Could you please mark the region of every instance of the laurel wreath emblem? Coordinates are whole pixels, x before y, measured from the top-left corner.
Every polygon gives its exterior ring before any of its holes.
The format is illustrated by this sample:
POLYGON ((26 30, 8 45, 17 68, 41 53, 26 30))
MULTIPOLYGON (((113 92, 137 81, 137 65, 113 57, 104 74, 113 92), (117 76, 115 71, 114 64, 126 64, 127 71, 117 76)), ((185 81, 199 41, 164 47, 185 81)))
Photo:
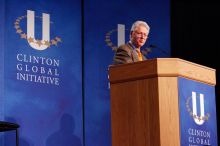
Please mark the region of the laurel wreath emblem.
MULTIPOLYGON (((114 30, 111 30, 105 34, 105 41, 108 47, 109 45, 110 49, 111 47, 113 51, 116 51, 118 47, 119 46, 114 45, 111 40, 111 37, 112 33, 118 32, 117 31, 117 29, 112 29, 114 30)), ((128 30, 126 29, 125 29, 126 31, 128 30)))
POLYGON ((188 111, 190 116, 194 119, 196 119, 200 121, 201 120, 208 121, 210 117, 210 114, 208 113, 204 116, 200 117, 196 115, 194 115, 191 109, 189 104, 190 102, 191 97, 188 97, 186 101, 186 105, 187 111, 188 111))
POLYGON ((113 51, 116 51, 117 50, 117 46, 114 45, 111 40, 111 35, 112 33, 117 31, 117 29, 114 29, 106 33, 105 37, 105 41, 108 46, 112 48, 113 51))
MULTIPOLYGON (((56 46, 57 46, 59 45, 57 44, 62 42, 61 38, 56 36, 55 38, 49 41, 44 40, 40 41, 42 40, 36 40, 36 42, 34 42, 34 38, 27 38, 27 34, 21 29, 20 23, 23 19, 27 18, 27 15, 23 15, 25 16, 21 16, 16 19, 14 23, 14 27, 16 31, 16 33, 18 33, 21 39, 26 39, 29 43, 33 42, 31 43, 35 43, 40 46, 43 45, 47 45, 49 47, 53 45, 56 46)), ((42 20, 42 17, 38 16, 34 16, 37 18, 42 20)), ((50 23, 52 23, 51 21, 50 23)))

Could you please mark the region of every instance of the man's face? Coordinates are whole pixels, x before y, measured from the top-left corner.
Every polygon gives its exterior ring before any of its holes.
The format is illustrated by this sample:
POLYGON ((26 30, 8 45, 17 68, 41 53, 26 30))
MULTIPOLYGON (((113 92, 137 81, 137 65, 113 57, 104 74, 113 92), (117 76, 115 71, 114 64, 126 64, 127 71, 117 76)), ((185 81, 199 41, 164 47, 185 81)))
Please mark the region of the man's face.
POLYGON ((134 46, 135 44, 135 47, 139 48, 143 46, 145 43, 148 37, 148 33, 146 32, 148 32, 146 28, 147 27, 141 26, 137 26, 133 32, 131 32, 131 40, 133 44, 134 46))

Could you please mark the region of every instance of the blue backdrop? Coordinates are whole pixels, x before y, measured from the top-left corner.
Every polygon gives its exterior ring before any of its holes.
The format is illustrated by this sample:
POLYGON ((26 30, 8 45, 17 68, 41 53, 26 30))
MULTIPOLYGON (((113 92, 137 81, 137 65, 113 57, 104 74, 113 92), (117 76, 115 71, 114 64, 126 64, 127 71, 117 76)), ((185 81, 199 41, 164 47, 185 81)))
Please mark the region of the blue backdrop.
POLYGON ((5 15, 4 14, 5 10, 4 7, 1 6, 4 6, 4 1, 0 1, 0 63, 1 61, 0 66, 0 120, 2 120, 3 116, 3 108, 4 110, 3 106, 4 106, 3 102, 3 98, 1 98, 1 96, 3 93, 3 85, 4 81, 3 81, 4 79, 2 71, 3 71, 4 67, 4 53, 3 49, 4 45, 3 42, 4 44, 4 21, 3 21, 5 17, 4 17, 5 15))
POLYGON ((86 146, 111 146, 111 138, 110 115, 110 97, 108 83, 108 67, 112 62, 114 52, 112 50, 118 45, 117 30, 118 24, 121 24, 125 26, 125 42, 129 41, 129 31, 133 22, 137 20, 144 20, 149 24, 151 28, 148 41, 143 48, 147 47, 150 45, 155 45, 159 48, 152 49, 152 52, 147 56, 148 58, 163 57, 169 57, 170 51, 170 27, 169 0, 150 0, 146 1, 124 0, 113 0, 109 1, 95 0, 84 0, 84 21, 85 25, 84 32, 84 46, 85 44, 84 53, 85 51, 84 57, 85 101, 85 142, 86 146))
MULTIPOLYGON (((4 38, 5 44, 1 49, 4 55, 4 68, 1 67, 1 81, 4 77, 4 95, 1 91, 1 102, 3 99, 4 108, 0 111, 6 121, 15 122, 20 124, 20 145, 23 146, 73 146, 82 146, 83 125, 82 118, 82 90, 81 35, 81 0, 65 0, 61 2, 52 0, 37 1, 21 0, 7 0, 4 5, 0 5, 1 9, 5 6, 5 19, 1 18, 0 22, 5 24, 4 29, 5 33, 3 38, 1 36, 1 43, 4 38), (50 26, 50 40, 46 41, 43 37, 43 31, 42 23, 44 22, 50 26), (35 20, 32 24, 27 26, 27 9, 35 12, 34 18, 35 20), (34 33, 35 41, 32 36, 28 38, 27 27, 35 25, 34 33), (43 21, 42 14, 44 13, 49 14, 50 18, 43 21), (48 45, 45 50, 37 50, 44 45, 48 45), (31 47, 29 43, 34 43, 37 47, 31 47)), ((1 145, 10 146, 14 143, 13 132, 8 132, 1 136, 1 145)))
MULTIPOLYGON (((112 62, 113 54, 118 42, 117 31, 118 24, 122 24, 126 29, 121 33, 125 35, 125 42, 128 41, 130 28, 133 22, 137 20, 145 20, 151 27, 149 38, 146 44, 143 48, 153 45, 158 46, 146 57, 150 58, 161 57, 169 57, 170 51, 170 19, 169 0, 150 0, 146 1, 124 0, 113 0, 108 2, 99 0, 83 0, 83 7, 80 0, 65 0, 61 1, 53 0, 36 1, 20 0, 0 0, 0 57, 1 64, 0 69, 0 116, 1 120, 15 122, 21 125, 20 132, 20 145, 25 146, 82 146, 83 142, 87 146, 111 146, 110 105, 110 99, 108 79, 108 67, 112 62), (47 33, 49 25, 49 40, 47 33), (26 15, 30 9, 30 15, 26 15), (80 24, 84 21, 84 25, 80 24)), ((8 132, 0 136, 0 145, 9 146, 14 144, 14 132, 8 132)))

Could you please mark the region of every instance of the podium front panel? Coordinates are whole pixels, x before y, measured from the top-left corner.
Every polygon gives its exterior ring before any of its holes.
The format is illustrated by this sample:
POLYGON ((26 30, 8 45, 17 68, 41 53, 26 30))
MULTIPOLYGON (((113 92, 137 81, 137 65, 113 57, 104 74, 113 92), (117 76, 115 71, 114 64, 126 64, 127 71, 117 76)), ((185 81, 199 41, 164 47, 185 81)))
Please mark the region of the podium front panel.
POLYGON ((193 145, 200 146, 208 145, 217 146, 217 137, 216 114, 215 94, 215 90, 214 86, 210 86, 210 85, 191 80, 190 80, 183 78, 178 78, 179 101, 180 119, 180 131, 181 139, 181 146, 189 146, 193 145))

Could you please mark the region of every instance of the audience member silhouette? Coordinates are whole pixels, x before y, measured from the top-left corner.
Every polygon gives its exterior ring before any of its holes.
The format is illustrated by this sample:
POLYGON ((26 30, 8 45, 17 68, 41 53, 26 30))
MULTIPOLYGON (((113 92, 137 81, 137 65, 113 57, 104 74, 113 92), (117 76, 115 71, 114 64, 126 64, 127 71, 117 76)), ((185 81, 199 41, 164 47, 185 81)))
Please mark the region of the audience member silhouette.
POLYGON ((69 114, 63 114, 60 121, 60 126, 59 130, 55 132, 51 135, 48 138, 46 142, 46 146, 82 146, 80 138, 75 135, 74 136, 75 123, 74 118, 69 114))

